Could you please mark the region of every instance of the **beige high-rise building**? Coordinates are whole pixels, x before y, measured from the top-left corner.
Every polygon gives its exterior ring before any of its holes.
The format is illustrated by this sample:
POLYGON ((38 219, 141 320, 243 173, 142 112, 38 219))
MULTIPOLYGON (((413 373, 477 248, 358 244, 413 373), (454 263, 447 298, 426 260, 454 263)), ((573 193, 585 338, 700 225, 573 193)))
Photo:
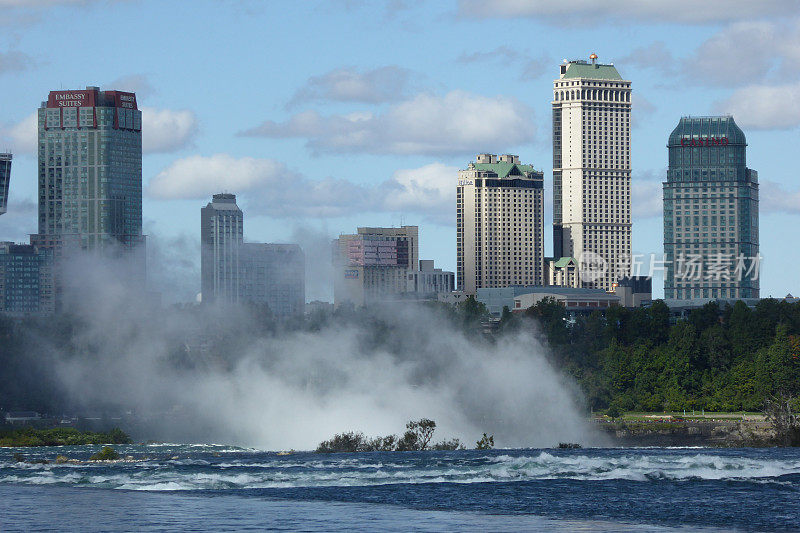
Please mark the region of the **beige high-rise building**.
POLYGON ((517 155, 479 154, 466 170, 459 170, 457 190, 457 266, 458 290, 474 295, 478 288, 506 287, 516 285, 542 285, 544 264, 544 222, 543 173, 534 169, 531 165, 521 164, 517 155))
POLYGON ((631 257, 631 152, 630 147, 631 82, 623 79, 613 64, 598 64, 596 55, 592 54, 589 61, 565 61, 560 67, 560 77, 555 81, 552 105, 553 121, 554 267, 563 258, 574 258, 579 266, 580 286, 611 290, 618 280, 628 274, 631 257))

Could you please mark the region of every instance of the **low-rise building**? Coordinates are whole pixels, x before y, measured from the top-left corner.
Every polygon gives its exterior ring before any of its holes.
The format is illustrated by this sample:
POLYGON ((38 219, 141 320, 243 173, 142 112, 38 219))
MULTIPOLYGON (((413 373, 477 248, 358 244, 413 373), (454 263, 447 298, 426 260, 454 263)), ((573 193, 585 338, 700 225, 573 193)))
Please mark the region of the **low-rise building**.
POLYGON ((620 304, 619 296, 606 292, 601 289, 548 287, 550 290, 519 295, 514 298, 513 312, 522 312, 546 299, 552 299, 561 305, 569 312, 590 312, 605 309, 620 304))
POLYGON ((399 228, 360 227, 356 234, 341 235, 333 243, 334 265, 334 302, 336 307, 346 304, 358 307, 388 301, 408 301, 436 298, 438 293, 452 291, 455 280, 454 273, 435 268, 433 260, 418 260, 419 247, 418 226, 403 226, 399 228))
POLYGON ((631 308, 634 307, 640 307, 647 302, 652 301, 652 278, 645 276, 630 276, 619 280, 614 288, 614 292, 618 297, 622 306, 631 308))
POLYGON ((38 412, 28 411, 12 411, 6 413, 5 418, 5 422, 10 424, 21 423, 33 422, 41 420, 42 416, 38 412))
POLYGON ((450 292, 439 293, 436 298, 439 302, 451 305, 456 305, 465 301, 470 296, 463 291, 452 291, 450 292))
POLYGON ((435 298, 440 293, 449 293, 454 290, 455 280, 455 273, 443 270, 434 266, 434 260, 419 260, 419 270, 408 273, 408 291, 429 298, 435 298))

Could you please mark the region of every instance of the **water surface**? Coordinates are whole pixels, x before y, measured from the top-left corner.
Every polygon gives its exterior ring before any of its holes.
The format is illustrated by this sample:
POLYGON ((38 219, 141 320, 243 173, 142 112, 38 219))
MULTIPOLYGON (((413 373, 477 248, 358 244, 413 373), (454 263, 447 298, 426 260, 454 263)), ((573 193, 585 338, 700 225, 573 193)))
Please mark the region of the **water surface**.
POLYGON ((130 462, 79 464, 25 464, 13 462, 12 454, 19 451, 31 459, 53 459, 60 454, 85 461, 98 447, 0 449, 0 530, 47 528, 58 515, 59 529, 82 530, 135 529, 272 529, 322 531, 382 530, 619 531, 690 529, 789 531, 800 527, 800 449, 644 449, 512 450, 343 454, 296 453, 288 455, 224 446, 202 445, 117 446, 121 454, 134 457, 130 462))

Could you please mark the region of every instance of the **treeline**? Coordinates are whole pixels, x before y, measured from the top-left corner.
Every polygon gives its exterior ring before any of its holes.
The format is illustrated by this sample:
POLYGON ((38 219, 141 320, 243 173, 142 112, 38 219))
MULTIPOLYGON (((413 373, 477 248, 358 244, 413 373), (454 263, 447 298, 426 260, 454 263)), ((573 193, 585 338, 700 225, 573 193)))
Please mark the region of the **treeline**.
POLYGON ((671 321, 669 308, 659 300, 648 308, 629 309, 614 307, 569 321, 564 308, 551 300, 543 301, 526 311, 522 317, 505 312, 500 331, 507 332, 526 327, 526 319, 535 319, 552 348, 554 361, 577 380, 584 391, 589 407, 594 410, 608 410, 613 414, 624 411, 676 411, 687 409, 714 411, 762 411, 767 400, 781 394, 796 397, 800 395, 800 305, 764 298, 752 310, 741 301, 722 309, 714 302, 692 311, 685 320, 671 321))
POLYGON ((74 428, 37 429, 30 427, 15 429, 0 429, 0 447, 27 447, 50 446, 83 445, 112 444, 132 444, 131 438, 121 430, 116 428, 108 432, 96 432, 80 431, 74 428))

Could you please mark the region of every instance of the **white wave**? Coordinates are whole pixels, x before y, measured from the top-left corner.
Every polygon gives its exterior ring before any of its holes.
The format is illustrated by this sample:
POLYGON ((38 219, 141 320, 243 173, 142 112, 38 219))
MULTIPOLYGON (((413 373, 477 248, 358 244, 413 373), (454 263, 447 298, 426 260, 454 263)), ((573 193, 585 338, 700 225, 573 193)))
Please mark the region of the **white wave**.
POLYGON ((391 484, 448 483, 489 483, 557 479, 654 481, 663 479, 680 481, 698 479, 785 483, 778 476, 800 473, 800 457, 787 459, 750 457, 723 453, 686 453, 662 450, 658 452, 629 451, 616 453, 561 453, 544 451, 517 456, 508 454, 496 455, 437 457, 432 461, 422 456, 399 454, 395 457, 381 457, 380 463, 370 457, 297 459, 289 461, 269 455, 235 457, 218 464, 200 458, 170 459, 115 465, 90 464, 40 465, 19 464, 0 465, 0 483, 71 484, 135 490, 167 490, 176 491, 306 487, 373 486, 391 484))

